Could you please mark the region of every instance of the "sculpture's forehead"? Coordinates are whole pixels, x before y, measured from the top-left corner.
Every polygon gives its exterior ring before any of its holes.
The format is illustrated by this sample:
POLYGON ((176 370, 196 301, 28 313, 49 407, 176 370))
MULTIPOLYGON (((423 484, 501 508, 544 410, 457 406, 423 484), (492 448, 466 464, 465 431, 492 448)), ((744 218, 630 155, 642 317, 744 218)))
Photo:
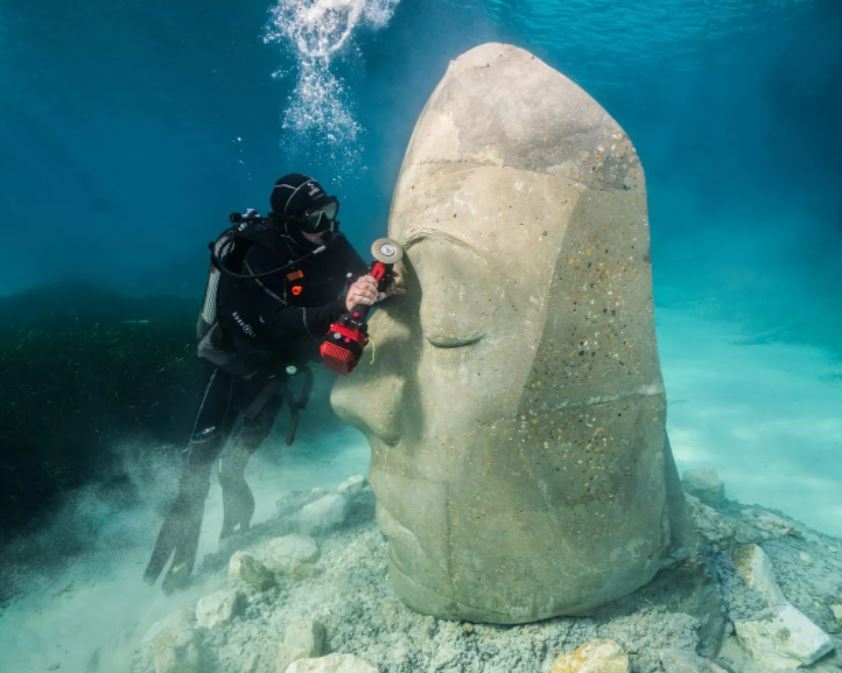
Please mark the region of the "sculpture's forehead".
POLYGON ((481 258, 503 276, 522 276, 525 282, 543 282, 551 271, 562 245, 567 222, 582 192, 581 186, 563 178, 494 166, 448 165, 421 165, 408 172, 402 179, 404 187, 394 200, 389 225, 390 235, 408 248, 410 260, 434 246, 424 244, 435 239, 437 251, 448 245, 470 259, 481 258))

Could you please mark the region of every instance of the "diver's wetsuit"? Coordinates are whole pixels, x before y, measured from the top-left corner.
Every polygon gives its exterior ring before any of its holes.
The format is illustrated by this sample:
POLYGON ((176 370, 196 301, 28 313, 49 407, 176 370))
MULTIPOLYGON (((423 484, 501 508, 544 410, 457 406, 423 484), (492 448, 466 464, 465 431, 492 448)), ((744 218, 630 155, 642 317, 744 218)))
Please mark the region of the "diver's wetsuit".
MULTIPOLYGON (((334 234, 325 251, 287 270, 256 279, 238 279, 222 274, 217 295, 217 321, 201 341, 197 353, 207 368, 207 381, 185 455, 177 495, 164 521, 144 577, 154 583, 172 554, 174 559, 162 584, 165 592, 186 584, 194 564, 212 464, 217 458, 238 417, 243 419, 219 465, 219 477, 222 488, 224 515, 221 537, 248 528, 254 508, 254 499, 244 477, 246 462, 269 432, 285 398, 293 406, 295 402, 286 390, 287 368, 290 364, 299 369, 319 358, 318 347, 330 324, 345 311, 344 296, 349 273, 354 280, 368 271, 367 266, 341 234, 334 234)), ((238 240, 224 262, 227 269, 242 274, 261 274, 302 256, 305 251, 277 229, 263 230, 261 244, 238 240)))

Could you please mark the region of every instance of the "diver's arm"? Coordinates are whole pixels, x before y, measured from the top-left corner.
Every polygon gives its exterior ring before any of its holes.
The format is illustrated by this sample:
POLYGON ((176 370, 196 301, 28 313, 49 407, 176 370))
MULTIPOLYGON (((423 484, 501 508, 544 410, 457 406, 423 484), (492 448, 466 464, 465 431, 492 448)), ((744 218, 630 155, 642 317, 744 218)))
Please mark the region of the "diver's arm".
POLYGON ((285 339, 294 339, 306 336, 321 338, 346 310, 350 310, 355 306, 365 305, 370 306, 385 298, 388 294, 378 291, 377 283, 371 275, 366 274, 357 279, 350 287, 344 297, 316 306, 303 307, 283 306, 279 304, 272 306, 265 306, 268 302, 261 300, 263 304, 258 306, 263 328, 273 342, 285 339))
POLYGON ((353 306, 360 304, 372 305, 390 296, 397 294, 405 294, 405 288, 394 283, 398 276, 398 272, 393 272, 392 282, 383 292, 377 289, 378 284, 370 274, 371 269, 363 260, 343 235, 338 233, 337 239, 330 244, 336 247, 339 263, 347 275, 355 280, 346 296, 346 307, 349 311, 353 306))
POLYGON ((345 310, 345 301, 343 297, 319 306, 304 307, 284 306, 270 306, 260 307, 259 311, 262 321, 261 327, 271 341, 280 342, 308 337, 321 338, 328 331, 330 324, 338 319, 345 310))

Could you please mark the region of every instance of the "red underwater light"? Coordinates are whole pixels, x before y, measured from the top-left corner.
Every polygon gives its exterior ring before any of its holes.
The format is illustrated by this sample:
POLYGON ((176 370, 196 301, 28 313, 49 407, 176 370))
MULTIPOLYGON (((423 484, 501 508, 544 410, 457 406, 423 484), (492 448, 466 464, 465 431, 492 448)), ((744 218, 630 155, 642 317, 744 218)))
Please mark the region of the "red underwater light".
POLYGON ((349 374, 357 364, 368 341, 368 337, 364 323, 357 325, 352 324, 351 320, 346 321, 347 313, 342 316, 338 322, 332 324, 327 335, 320 346, 320 354, 325 365, 330 369, 340 374, 349 374))

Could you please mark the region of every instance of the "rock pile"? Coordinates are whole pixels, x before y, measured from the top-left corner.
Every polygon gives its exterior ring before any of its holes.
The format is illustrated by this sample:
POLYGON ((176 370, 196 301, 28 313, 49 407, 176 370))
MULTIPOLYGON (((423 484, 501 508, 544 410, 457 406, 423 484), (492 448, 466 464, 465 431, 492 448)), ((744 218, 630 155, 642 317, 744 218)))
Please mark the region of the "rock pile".
POLYGON ((723 483, 715 471, 708 469, 698 469, 685 471, 682 478, 682 485, 684 492, 697 498, 706 505, 716 508, 722 504, 725 495, 723 483))
POLYGON ((751 618, 735 620, 734 625, 740 644, 753 660, 771 670, 786 670, 812 664, 831 650, 833 646, 830 636, 790 603, 786 599, 775 578, 772 566, 762 548, 755 544, 740 547, 735 550, 735 565, 737 573, 744 581, 748 587, 760 593, 765 603, 765 609, 751 618))
POLYGON ((344 525, 311 537, 295 531, 276 536, 275 530, 295 530, 303 507, 329 494, 325 491, 286 496, 264 538, 244 537, 245 546, 231 553, 242 571, 229 577, 224 567, 202 581, 219 583, 219 588, 198 600, 194 610, 177 612, 152 626, 139 647, 133 673, 414 673, 425 670, 441 673, 768 673, 786 672, 829 673, 842 669, 838 621, 842 604, 842 541, 816 533, 781 514, 723 499, 717 510, 688 495, 702 542, 696 556, 662 573, 646 587, 583 618, 556 618, 522 626, 497 626, 439 619, 410 611, 391 591, 387 579, 387 547, 373 520, 373 494, 360 476, 353 492, 342 486, 350 510, 344 525))
POLYGON ((630 673, 628 656, 616 642, 609 640, 595 640, 581 646, 571 653, 559 655, 549 673, 630 673))
POLYGON ((316 620, 309 618, 305 618, 300 621, 291 623, 287 628, 277 654, 275 666, 275 673, 287 673, 289 665, 298 660, 318 657, 323 654, 325 647, 326 632, 324 626, 316 620))

